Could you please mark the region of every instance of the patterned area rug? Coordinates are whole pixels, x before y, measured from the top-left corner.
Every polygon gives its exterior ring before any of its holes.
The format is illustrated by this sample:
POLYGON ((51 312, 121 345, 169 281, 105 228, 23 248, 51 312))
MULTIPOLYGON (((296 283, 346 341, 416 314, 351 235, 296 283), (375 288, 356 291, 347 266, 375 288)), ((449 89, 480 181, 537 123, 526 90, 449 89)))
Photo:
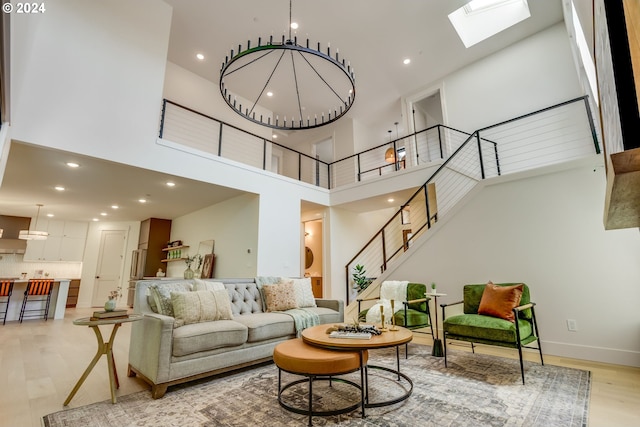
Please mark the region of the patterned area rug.
MULTIPOLYGON (((443 359, 430 356, 430 347, 410 344, 408 361, 401 350, 401 371, 413 379, 414 387, 411 396, 401 403, 379 408, 366 408, 366 418, 362 418, 359 409, 348 414, 312 418, 315 426, 510 426, 541 426, 550 427, 587 426, 590 385, 590 372, 525 361, 526 385, 522 386, 518 360, 508 359, 459 351, 449 351, 449 367, 445 368, 443 359)), ((278 371, 274 364, 268 364, 228 375, 170 388, 162 399, 153 400, 147 391, 119 397, 115 406, 110 400, 46 415, 43 419, 45 427, 111 427, 134 426, 141 427, 166 426, 201 427, 226 426, 299 426, 307 424, 308 417, 284 410, 277 402, 278 371)), ((351 386, 336 382, 316 381, 314 385, 314 409, 344 408, 359 398, 359 391, 351 386)), ((406 381, 398 382, 396 376, 378 369, 369 369, 370 402, 393 399, 410 388, 406 381)), ((307 389, 305 384, 289 388, 283 396, 289 404, 302 407, 306 405, 307 389)), ((395 351, 379 350, 370 352, 370 364, 391 367, 395 366, 395 351)), ((283 373, 283 383, 302 378, 283 373)), ((349 379, 359 383, 359 374, 351 375, 349 379)))

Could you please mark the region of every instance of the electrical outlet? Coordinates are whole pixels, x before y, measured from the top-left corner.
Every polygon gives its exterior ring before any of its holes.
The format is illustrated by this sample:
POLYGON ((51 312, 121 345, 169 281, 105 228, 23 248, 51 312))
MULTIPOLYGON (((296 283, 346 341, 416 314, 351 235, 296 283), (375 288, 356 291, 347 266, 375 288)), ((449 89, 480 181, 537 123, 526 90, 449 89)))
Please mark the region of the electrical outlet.
POLYGON ((569 331, 576 332, 578 329, 576 320, 572 319, 567 319, 567 327, 569 331))

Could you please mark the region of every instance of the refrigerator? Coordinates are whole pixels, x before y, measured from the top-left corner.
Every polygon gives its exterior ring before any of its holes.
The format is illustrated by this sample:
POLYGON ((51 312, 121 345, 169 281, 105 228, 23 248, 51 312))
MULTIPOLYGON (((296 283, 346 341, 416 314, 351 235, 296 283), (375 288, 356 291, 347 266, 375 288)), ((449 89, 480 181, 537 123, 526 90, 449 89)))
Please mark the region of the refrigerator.
POLYGON ((147 249, 137 249, 132 252, 131 266, 128 291, 127 298, 127 304, 131 307, 133 307, 134 298, 135 294, 135 285, 138 280, 142 280, 144 276, 146 263, 147 253, 147 249))

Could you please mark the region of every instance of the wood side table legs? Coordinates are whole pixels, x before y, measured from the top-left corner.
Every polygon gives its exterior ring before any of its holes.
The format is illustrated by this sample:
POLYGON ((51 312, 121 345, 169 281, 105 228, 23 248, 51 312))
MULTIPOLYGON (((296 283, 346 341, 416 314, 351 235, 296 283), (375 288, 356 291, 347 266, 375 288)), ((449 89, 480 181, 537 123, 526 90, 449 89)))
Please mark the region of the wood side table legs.
POLYGON ((67 406, 75 395, 98 361, 103 354, 107 354, 107 359, 111 396, 112 403, 116 403, 115 389, 119 387, 119 382, 112 349, 116 334, 120 324, 115 323, 108 342, 105 343, 99 328, 96 324, 88 326, 93 329, 96 335, 98 346, 97 352, 65 401, 63 406, 67 406))

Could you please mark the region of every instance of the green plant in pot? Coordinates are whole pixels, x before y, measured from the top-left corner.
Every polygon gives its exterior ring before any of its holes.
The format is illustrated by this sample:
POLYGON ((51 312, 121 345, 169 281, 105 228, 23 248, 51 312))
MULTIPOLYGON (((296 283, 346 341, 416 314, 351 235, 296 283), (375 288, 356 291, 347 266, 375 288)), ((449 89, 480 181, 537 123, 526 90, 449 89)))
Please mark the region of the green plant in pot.
POLYGON ((354 271, 352 275, 354 289, 357 289, 359 292, 367 288, 372 281, 372 280, 366 277, 366 271, 363 265, 358 264, 354 267, 354 271))

